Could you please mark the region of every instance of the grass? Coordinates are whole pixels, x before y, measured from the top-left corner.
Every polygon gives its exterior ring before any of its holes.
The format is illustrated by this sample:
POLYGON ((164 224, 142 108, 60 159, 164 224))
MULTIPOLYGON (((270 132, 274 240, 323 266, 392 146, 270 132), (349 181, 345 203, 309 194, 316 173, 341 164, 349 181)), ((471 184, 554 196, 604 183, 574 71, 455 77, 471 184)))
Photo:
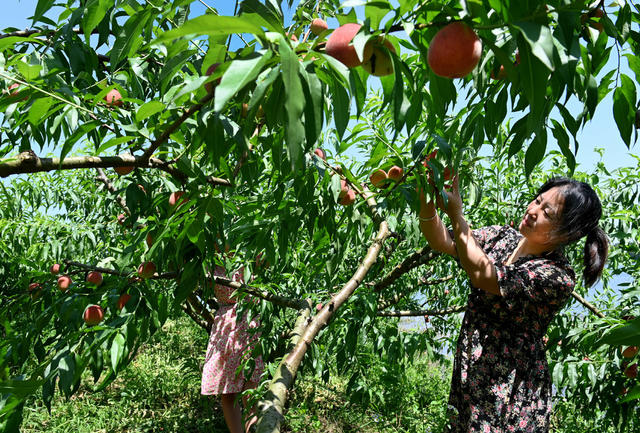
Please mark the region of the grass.
MULTIPOLYGON (((208 339, 206 333, 188 318, 184 316, 167 322, 148 344, 144 345, 130 366, 121 372, 117 380, 100 393, 94 393, 88 385, 92 380, 87 373, 78 392, 68 400, 58 392, 54 398, 50 415, 37 394, 25 404, 22 432, 76 433, 171 432, 208 433, 227 432, 218 398, 200 395, 200 374, 208 339)), ((421 358, 409 366, 390 369, 372 352, 366 362, 366 387, 371 396, 366 403, 352 402, 347 389, 348 376, 332 375, 326 384, 317 378, 301 373, 290 396, 282 432, 287 433, 397 433, 438 433, 443 431, 450 376, 450 369, 421 358)), ((553 432, 586 431, 616 431, 602 427, 602 420, 585 420, 570 402, 558 402, 553 419, 553 432)))

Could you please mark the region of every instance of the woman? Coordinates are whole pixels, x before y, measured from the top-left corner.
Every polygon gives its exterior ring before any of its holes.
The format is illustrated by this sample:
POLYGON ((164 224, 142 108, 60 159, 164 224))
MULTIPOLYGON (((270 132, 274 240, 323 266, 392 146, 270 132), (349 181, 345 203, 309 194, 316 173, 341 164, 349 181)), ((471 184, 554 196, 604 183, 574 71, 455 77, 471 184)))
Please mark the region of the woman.
MULTIPOLYGON (((249 333, 248 329, 258 327, 260 323, 254 318, 250 323, 244 316, 238 321, 236 317, 237 309, 236 299, 233 295, 233 288, 216 284, 213 289, 219 306, 215 313, 202 374, 201 387, 201 395, 220 395, 224 417, 228 428, 231 433, 239 433, 248 432, 258 419, 252 408, 243 427, 241 406, 238 400, 239 394, 245 390, 255 388, 264 369, 263 361, 261 355, 255 359, 255 368, 251 377, 247 381, 242 373, 236 374, 239 365, 246 360, 258 335, 249 333)), ((214 270, 214 276, 226 277, 225 269, 221 266, 216 266, 214 270)), ((234 274, 232 280, 238 282, 242 282, 242 269, 234 274)))
POLYGON ((600 200, 588 184, 565 178, 552 179, 541 186, 535 198, 528 206, 517 231, 509 226, 493 226, 472 230, 465 220, 456 175, 445 206, 440 197, 437 202, 450 218, 453 231, 448 231, 436 213, 436 206, 422 196, 419 217, 421 230, 432 249, 457 257, 470 279, 471 290, 456 349, 449 403, 452 410, 450 432, 548 432, 551 407, 551 381, 546 359, 544 337, 550 322, 570 297, 575 285, 575 275, 561 248, 586 236, 584 252, 584 280, 586 287, 591 285, 600 277, 608 251, 608 239, 598 224, 602 211, 600 200))

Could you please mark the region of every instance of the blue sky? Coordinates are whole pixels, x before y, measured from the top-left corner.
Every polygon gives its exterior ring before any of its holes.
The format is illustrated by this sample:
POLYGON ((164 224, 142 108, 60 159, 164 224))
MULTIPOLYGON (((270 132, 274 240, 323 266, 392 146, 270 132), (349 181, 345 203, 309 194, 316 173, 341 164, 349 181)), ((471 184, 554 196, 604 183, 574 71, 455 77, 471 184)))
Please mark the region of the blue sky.
MULTIPOLYGON (((612 91, 597 108, 595 118, 580 131, 578 136, 579 146, 577 158, 581 170, 590 171, 599 160, 599 156, 593 149, 597 147, 606 149, 604 161, 609 169, 627 165, 635 165, 635 160, 628 155, 628 151, 617 130, 612 113, 612 91)), ((4 11, 0 18, 0 28, 14 27, 20 29, 29 28, 31 23, 28 17, 34 12, 38 0, 4 0, 4 11)), ((227 0, 201 0, 217 9, 223 15, 232 15, 235 2, 227 0)), ((192 7, 194 16, 204 13, 205 7, 199 0, 194 2, 192 7)), ((376 88, 379 84, 377 78, 371 77, 369 83, 376 88)), ((640 149, 637 144, 630 151, 635 154, 640 154, 640 149)), ((558 149, 551 137, 548 149, 558 149)), ((608 71, 614 67, 614 60, 603 70, 608 71)), ((573 113, 577 112, 577 108, 570 103, 568 107, 573 113)), ((330 27, 334 27, 336 23, 329 21, 330 27)), ((623 68, 626 68, 626 63, 623 58, 623 68)), ((58 14, 50 14, 54 16, 58 14)))

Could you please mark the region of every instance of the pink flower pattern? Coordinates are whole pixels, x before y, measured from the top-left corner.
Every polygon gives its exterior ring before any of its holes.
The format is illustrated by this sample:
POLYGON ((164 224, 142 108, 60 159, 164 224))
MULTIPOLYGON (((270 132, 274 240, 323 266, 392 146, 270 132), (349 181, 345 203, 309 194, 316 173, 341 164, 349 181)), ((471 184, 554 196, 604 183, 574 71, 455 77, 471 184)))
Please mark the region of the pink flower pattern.
MULTIPOLYGON (((236 373, 239 366, 244 363, 250 354, 259 335, 250 333, 247 330, 259 327, 259 322, 256 318, 248 322, 245 317, 238 320, 236 316, 237 308, 236 299, 232 295, 235 289, 215 284, 214 291, 219 307, 214 316, 214 322, 211 331, 202 374, 201 385, 201 395, 215 395, 241 392, 245 383, 245 375, 236 373)), ((255 358, 255 367, 250 380, 257 383, 264 370, 264 365, 261 356, 255 358)), ((226 276, 224 267, 217 266, 214 270, 214 276, 226 276)), ((242 270, 238 270, 233 276, 233 281, 242 281, 242 270)))
POLYGON ((558 250, 541 255, 521 257, 510 265, 503 264, 514 250, 521 238, 520 233, 508 226, 493 226, 474 230, 474 237, 495 265, 501 296, 493 295, 472 286, 457 345, 449 401, 451 420, 448 432, 455 433, 482 432, 548 433, 551 408, 551 382, 543 338, 552 319, 567 301, 574 287, 575 275, 565 257, 558 250))

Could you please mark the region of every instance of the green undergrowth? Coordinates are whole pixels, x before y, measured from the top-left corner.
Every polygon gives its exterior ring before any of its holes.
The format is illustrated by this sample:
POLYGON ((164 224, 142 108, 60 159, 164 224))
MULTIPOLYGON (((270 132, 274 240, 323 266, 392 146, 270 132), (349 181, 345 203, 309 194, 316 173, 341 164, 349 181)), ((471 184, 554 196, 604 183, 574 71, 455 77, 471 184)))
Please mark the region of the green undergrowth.
MULTIPOLYGON (((167 322, 148 344, 143 346, 133 362, 103 392, 91 392, 92 378, 87 374, 78 392, 68 400, 58 392, 54 398, 50 416, 38 394, 25 405, 22 432, 68 433, 173 432, 212 433, 227 432, 218 398, 200 396, 200 374, 207 343, 207 334, 187 317, 183 316, 167 322)), ((349 376, 332 374, 326 382, 302 372, 289 399, 285 422, 281 431, 288 433, 342 433, 350 432, 373 433, 409 432, 420 433, 441 433, 444 427, 447 397, 449 390, 450 368, 422 358, 416 359, 398 374, 398 369, 390 369, 374 356, 369 358, 366 379, 372 398, 365 404, 350 400, 347 390, 349 376)), ((552 419, 552 433, 597 431, 606 432, 614 431, 603 420, 585 419, 570 401, 559 401, 552 419)))

